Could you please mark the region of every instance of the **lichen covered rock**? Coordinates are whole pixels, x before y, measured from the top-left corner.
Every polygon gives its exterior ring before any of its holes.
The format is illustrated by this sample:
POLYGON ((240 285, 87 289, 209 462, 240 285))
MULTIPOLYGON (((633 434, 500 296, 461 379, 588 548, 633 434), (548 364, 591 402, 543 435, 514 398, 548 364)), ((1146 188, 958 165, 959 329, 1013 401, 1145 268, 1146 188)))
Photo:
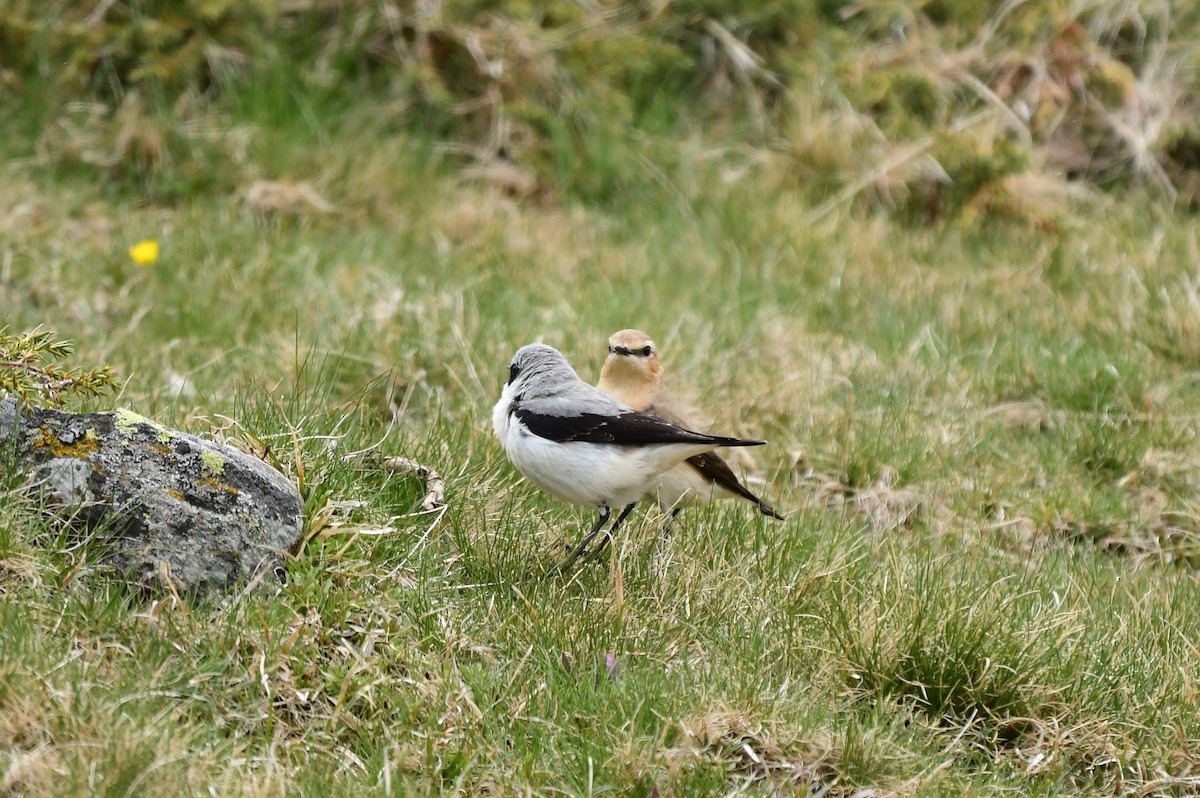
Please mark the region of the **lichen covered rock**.
POLYGON ((21 414, 11 399, 0 401, 0 443, 15 445, 19 464, 29 472, 29 486, 44 497, 48 508, 90 528, 100 529, 118 567, 137 583, 151 585, 167 574, 174 588, 192 594, 227 588, 264 570, 281 575, 286 553, 294 550, 301 540, 302 506, 298 492, 284 476, 264 462, 237 449, 168 428, 131 412, 73 414, 44 408, 21 414))

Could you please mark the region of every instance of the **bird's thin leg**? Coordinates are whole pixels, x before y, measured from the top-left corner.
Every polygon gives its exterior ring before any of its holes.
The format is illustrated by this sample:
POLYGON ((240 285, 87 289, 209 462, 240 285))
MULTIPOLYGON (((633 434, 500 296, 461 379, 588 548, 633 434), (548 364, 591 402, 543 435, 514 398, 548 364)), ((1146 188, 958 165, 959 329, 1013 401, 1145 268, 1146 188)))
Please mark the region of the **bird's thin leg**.
POLYGON ((568 565, 581 556, 591 542, 609 520, 611 511, 606 505, 599 506, 600 518, 574 551, 563 564, 564 566, 568 565))
POLYGON ((633 509, 637 503, 635 502, 626 506, 616 519, 613 525, 604 536, 591 556, 597 556, 605 549, 620 525, 633 509))
POLYGON ((670 513, 665 522, 662 529, 661 538, 665 541, 669 539, 674 529, 674 523, 677 516, 681 511, 682 507, 677 506, 669 512, 670 513))

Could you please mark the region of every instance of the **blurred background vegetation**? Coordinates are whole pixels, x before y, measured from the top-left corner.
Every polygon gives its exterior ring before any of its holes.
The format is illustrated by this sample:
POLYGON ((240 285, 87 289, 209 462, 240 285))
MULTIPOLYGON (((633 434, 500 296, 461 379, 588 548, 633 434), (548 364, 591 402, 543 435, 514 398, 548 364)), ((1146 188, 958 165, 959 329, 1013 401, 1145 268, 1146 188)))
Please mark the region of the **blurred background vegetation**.
POLYGON ((1174 206, 1192 209, 1200 182, 1200 107, 1195 78, 1200 42, 1200 7, 1183 1, 1061 0, 982 2, 971 0, 700 0, 623 3, 591 1, 184 0, 2 0, 0 17, 0 95, 10 114, 8 151, 35 140, 37 158, 60 169, 92 172, 158 203, 201 192, 236 192, 260 178, 261 162, 244 155, 255 132, 237 123, 249 116, 261 128, 284 128, 293 120, 371 99, 375 133, 424 144, 472 176, 533 201, 619 202, 626 188, 656 178, 652 167, 680 159, 679 137, 736 141, 770 163, 777 178, 812 194, 817 216, 842 203, 893 212, 915 223, 995 215, 1053 227, 1071 199, 1139 184, 1174 206))

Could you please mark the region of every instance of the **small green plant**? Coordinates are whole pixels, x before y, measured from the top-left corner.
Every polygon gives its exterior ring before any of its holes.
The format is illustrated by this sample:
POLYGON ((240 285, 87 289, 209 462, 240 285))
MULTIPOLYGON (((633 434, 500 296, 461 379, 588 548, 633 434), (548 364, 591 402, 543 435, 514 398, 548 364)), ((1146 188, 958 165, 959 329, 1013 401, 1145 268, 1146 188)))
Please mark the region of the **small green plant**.
POLYGON ((105 365, 90 369, 66 369, 57 363, 75 353, 72 341, 58 340, 55 332, 38 328, 18 336, 8 334, 6 329, 0 329, 0 395, 12 395, 23 406, 46 403, 61 407, 69 396, 83 397, 100 395, 117 387, 112 367, 105 365))

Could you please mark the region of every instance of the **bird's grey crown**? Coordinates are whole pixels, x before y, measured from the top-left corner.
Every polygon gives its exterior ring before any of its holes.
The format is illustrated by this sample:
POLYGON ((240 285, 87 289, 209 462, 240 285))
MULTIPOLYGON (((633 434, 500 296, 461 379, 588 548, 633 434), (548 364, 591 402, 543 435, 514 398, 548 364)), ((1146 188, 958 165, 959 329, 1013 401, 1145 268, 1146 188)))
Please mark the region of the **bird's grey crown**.
POLYGON ((510 367, 510 383, 521 383, 522 387, 521 394, 526 401, 540 398, 557 396, 579 385, 582 381, 563 355, 558 350, 543 344, 529 344, 520 348, 515 354, 510 367))

